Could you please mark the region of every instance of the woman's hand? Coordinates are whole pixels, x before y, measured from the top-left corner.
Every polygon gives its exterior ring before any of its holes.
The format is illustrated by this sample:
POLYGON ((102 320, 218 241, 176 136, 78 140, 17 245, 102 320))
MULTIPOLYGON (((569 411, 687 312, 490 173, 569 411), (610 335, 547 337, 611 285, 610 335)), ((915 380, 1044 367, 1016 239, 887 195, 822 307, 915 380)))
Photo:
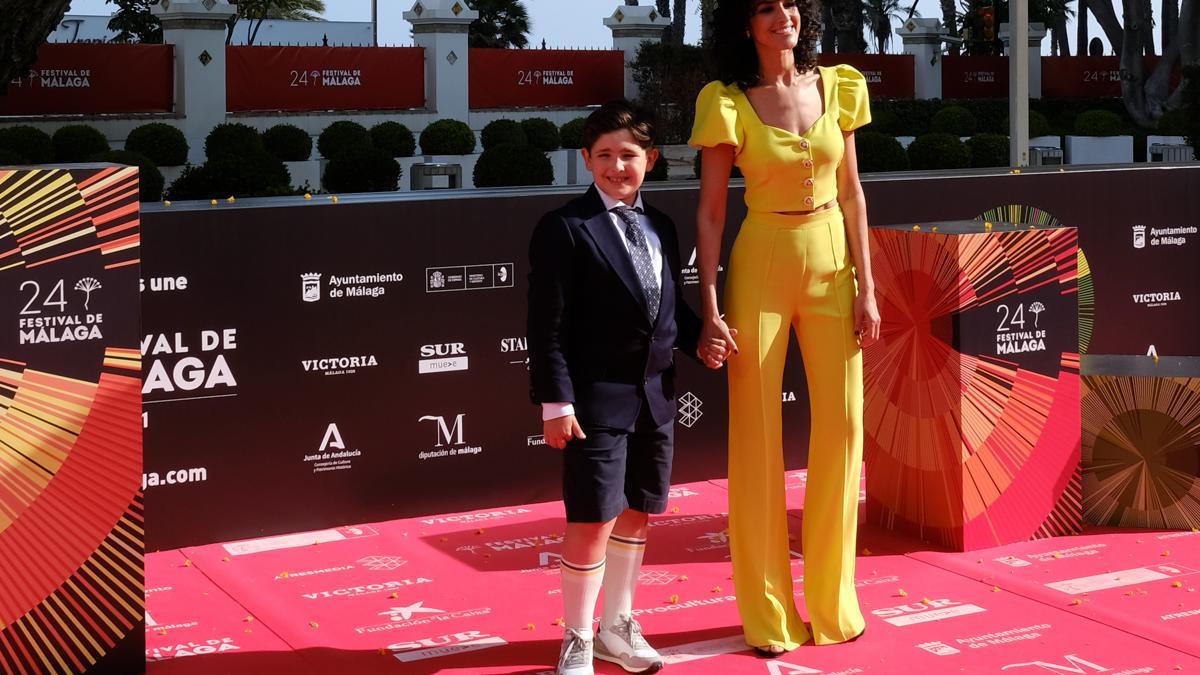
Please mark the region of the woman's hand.
POLYGON ((855 334, 859 341, 861 347, 868 347, 880 338, 881 319, 873 292, 860 292, 855 299, 854 306, 855 334))
POLYGON ((735 339, 738 330, 730 328, 721 317, 718 316, 703 322, 697 353, 710 368, 720 368, 730 355, 738 351, 735 339))

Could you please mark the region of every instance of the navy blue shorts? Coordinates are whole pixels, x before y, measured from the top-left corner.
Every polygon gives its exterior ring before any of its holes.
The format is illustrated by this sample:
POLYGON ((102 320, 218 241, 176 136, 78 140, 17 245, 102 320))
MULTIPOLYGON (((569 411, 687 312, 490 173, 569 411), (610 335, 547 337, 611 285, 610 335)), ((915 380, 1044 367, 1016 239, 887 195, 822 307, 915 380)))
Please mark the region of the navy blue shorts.
POLYGON ((615 518, 628 508, 650 514, 662 513, 666 510, 673 454, 674 419, 662 426, 656 426, 645 402, 633 427, 627 429, 591 426, 579 420, 587 439, 572 439, 564 449, 563 494, 568 522, 606 522, 615 518))

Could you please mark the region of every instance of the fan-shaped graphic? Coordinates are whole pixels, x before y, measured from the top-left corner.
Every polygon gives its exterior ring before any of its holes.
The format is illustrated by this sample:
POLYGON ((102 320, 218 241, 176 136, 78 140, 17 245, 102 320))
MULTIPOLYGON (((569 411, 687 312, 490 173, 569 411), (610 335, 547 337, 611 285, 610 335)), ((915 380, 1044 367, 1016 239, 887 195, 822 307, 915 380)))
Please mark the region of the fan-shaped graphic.
POLYGON ((1007 222, 986 231, 982 223, 941 224, 938 229, 874 228, 870 237, 883 325, 882 340, 865 351, 867 401, 865 413, 868 518, 955 548, 977 548, 1077 530, 1079 523, 1078 442, 1078 355, 1075 351, 1076 231, 1068 228, 1028 229, 1007 222))
POLYGON ((138 183, 136 169, 110 168, 83 170, 0 170, 0 570, 0 672, 85 672, 129 635, 140 635, 143 601, 141 494, 140 356, 137 346, 138 183))
POLYGON ((1083 451, 1084 513, 1087 521, 1094 524, 1130 527, 1189 529, 1200 527, 1200 378, 1125 377, 1096 375, 1083 378, 1083 451))
MULTIPOLYGON (((1079 354, 1087 354, 1093 334, 1095 313, 1095 297, 1092 273, 1084 251, 1081 247, 1077 256, 1078 278, 1079 354)), ((1006 222, 1021 225, 1033 225, 1037 227, 1061 227, 1062 223, 1052 214, 1032 206, 1012 204, 993 208, 981 214, 976 220, 988 222, 1006 222)))

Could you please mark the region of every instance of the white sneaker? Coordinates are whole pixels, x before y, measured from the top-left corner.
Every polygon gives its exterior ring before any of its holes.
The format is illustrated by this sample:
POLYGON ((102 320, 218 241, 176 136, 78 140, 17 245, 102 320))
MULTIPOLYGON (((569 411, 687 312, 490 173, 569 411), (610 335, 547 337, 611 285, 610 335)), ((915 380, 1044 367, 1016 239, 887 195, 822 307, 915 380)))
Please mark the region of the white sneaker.
POLYGON ((556 675, 594 675, 593 662, 593 639, 583 636, 579 631, 567 627, 564 637, 556 670, 556 675))
POLYGON ((601 628, 596 637, 595 652, 596 658, 618 664, 628 672, 641 673, 654 673, 662 669, 665 664, 659 653, 647 643, 642 634, 642 629, 639 623, 632 617, 621 615, 614 625, 601 628))

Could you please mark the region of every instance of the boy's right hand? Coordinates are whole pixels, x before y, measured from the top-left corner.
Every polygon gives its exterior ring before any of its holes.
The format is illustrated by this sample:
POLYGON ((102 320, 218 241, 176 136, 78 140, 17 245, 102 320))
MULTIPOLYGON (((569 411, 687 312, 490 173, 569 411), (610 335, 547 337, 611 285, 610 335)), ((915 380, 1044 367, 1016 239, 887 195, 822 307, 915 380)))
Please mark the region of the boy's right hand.
POLYGON ((572 414, 544 421, 544 439, 549 446, 558 449, 563 449, 572 438, 584 439, 586 438, 574 414, 572 414))

